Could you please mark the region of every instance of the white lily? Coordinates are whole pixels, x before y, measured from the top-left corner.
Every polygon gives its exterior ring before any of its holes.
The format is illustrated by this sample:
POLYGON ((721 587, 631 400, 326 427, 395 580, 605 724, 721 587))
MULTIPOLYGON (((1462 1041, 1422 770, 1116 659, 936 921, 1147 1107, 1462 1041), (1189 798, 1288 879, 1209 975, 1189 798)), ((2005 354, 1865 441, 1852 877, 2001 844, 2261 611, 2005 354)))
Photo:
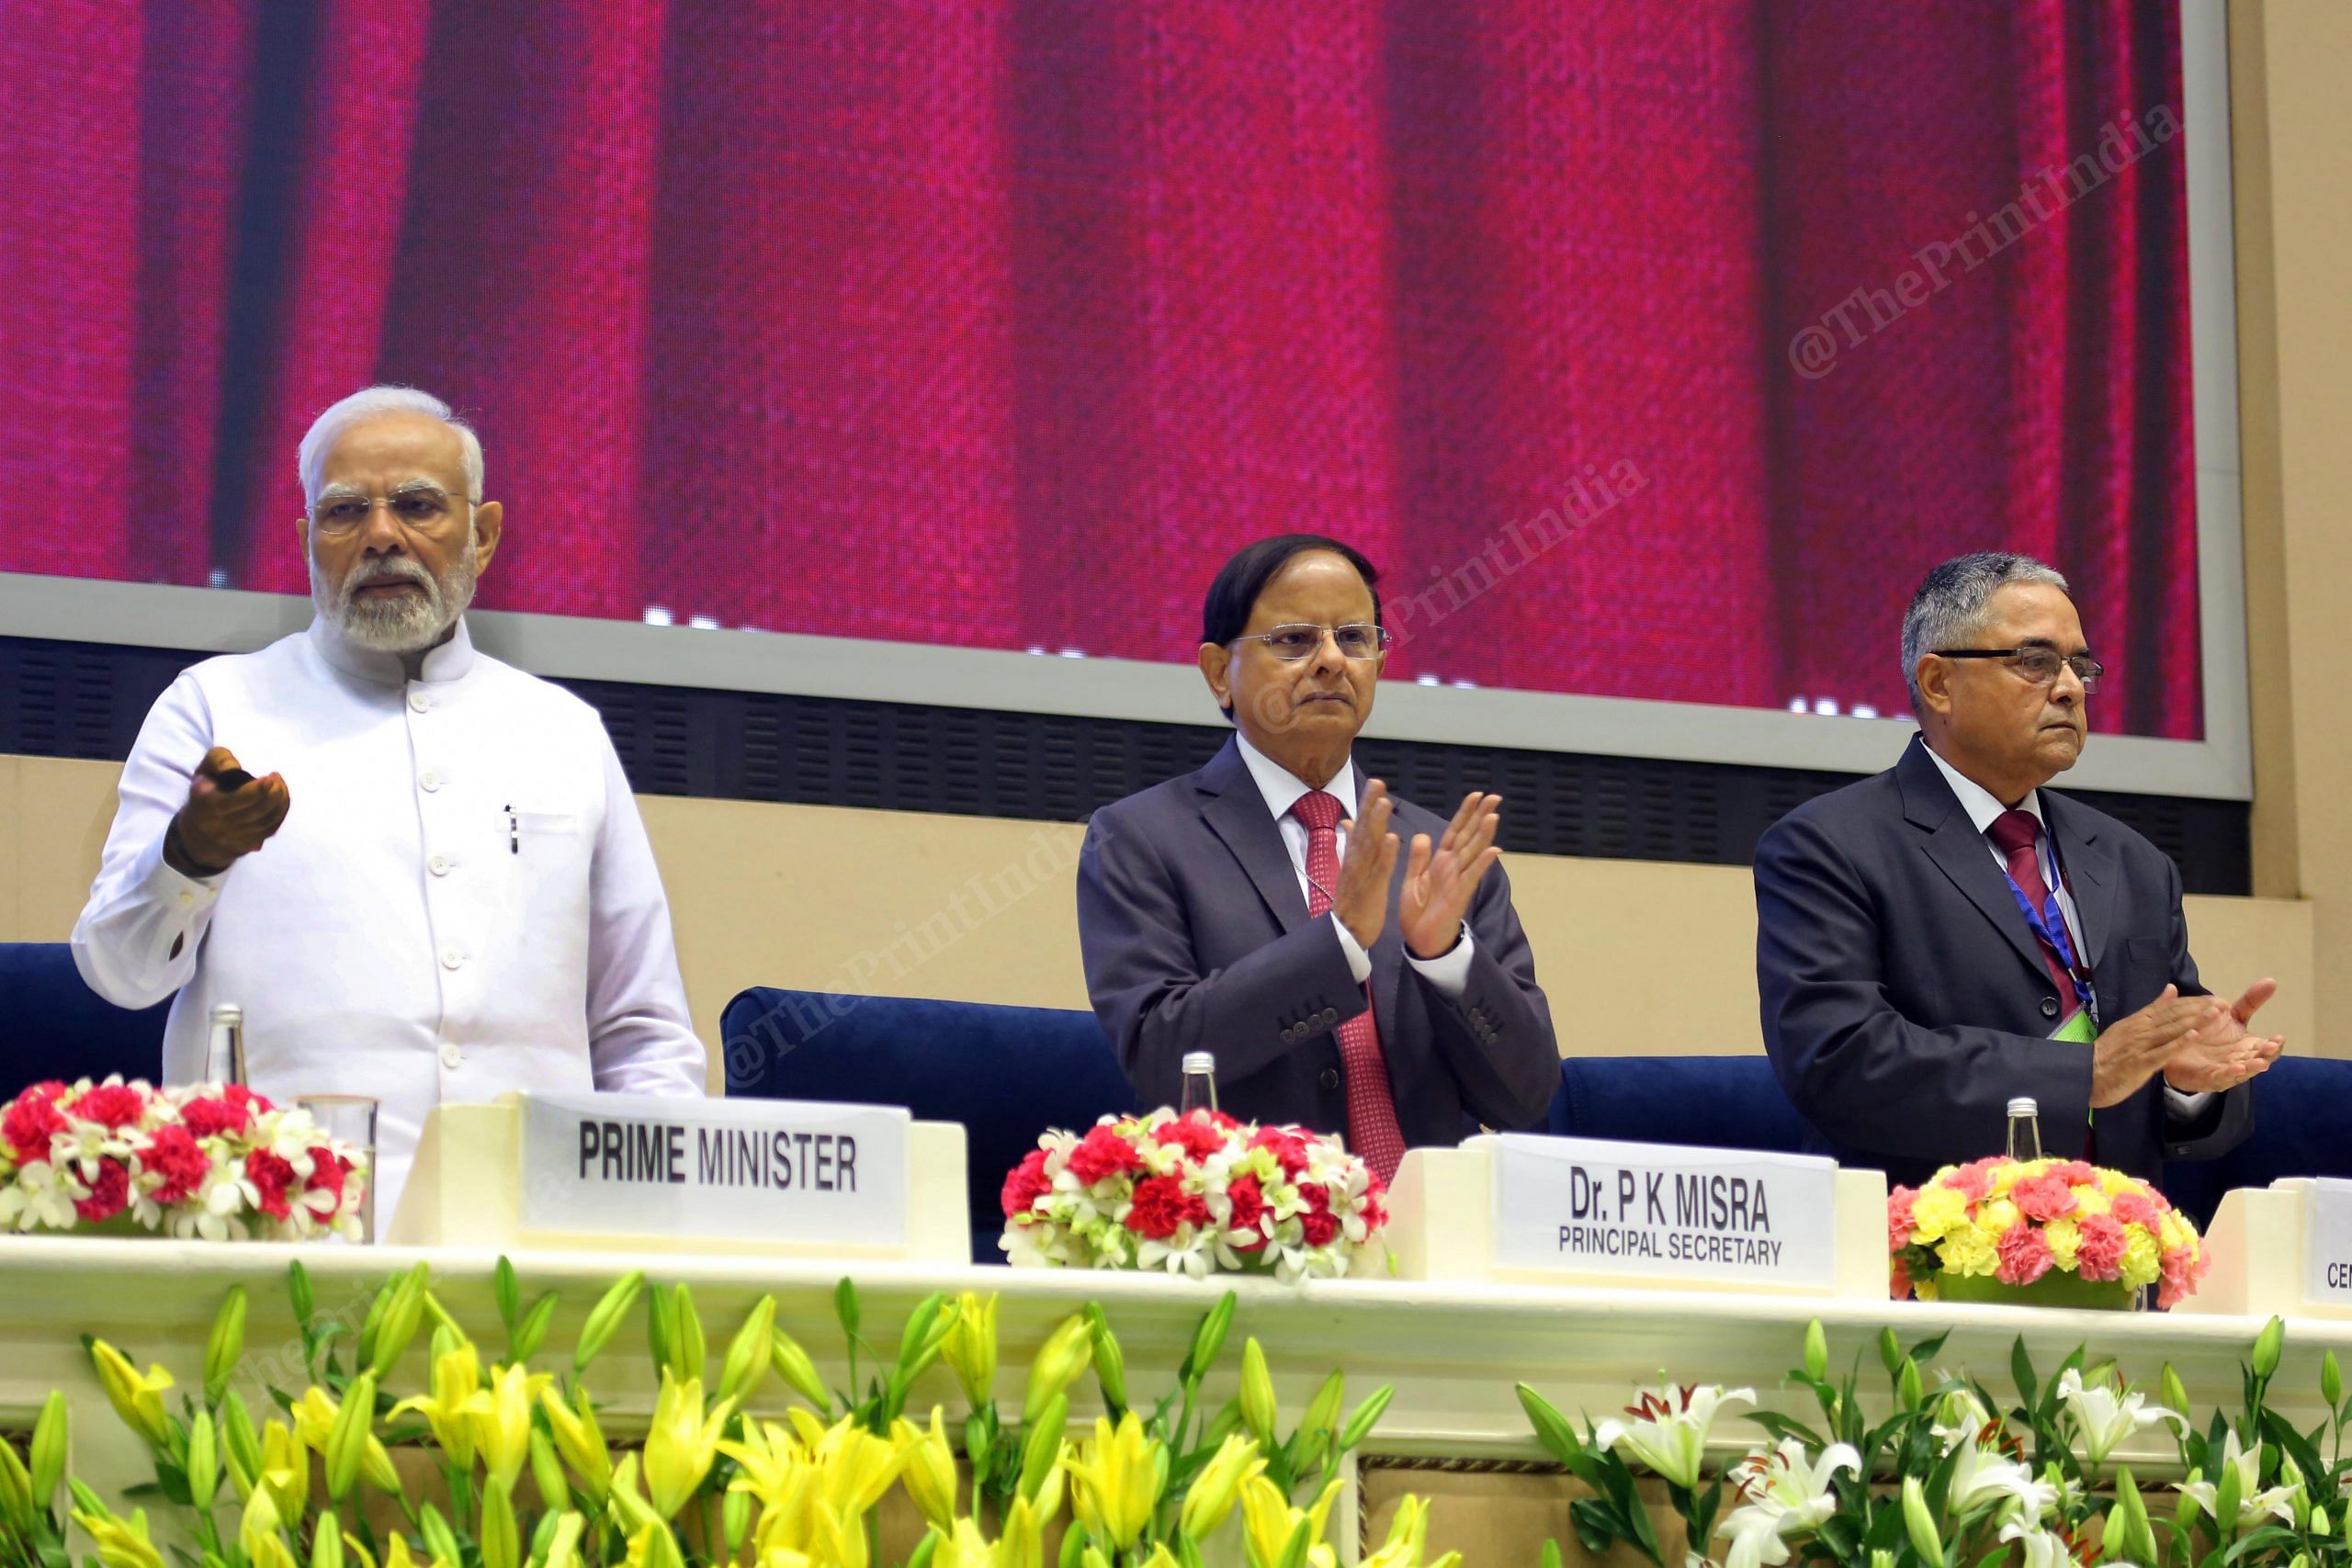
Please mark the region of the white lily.
POLYGON ((1941 1441, 1943 1453, 1948 1454, 1963 1445, 1973 1445, 1978 1442, 1987 1426, 1993 1423, 1994 1417, 1971 1389, 1960 1387, 1951 1391, 1939 1401, 1931 1429, 1941 1441))
POLYGON ((2083 1445, 2084 1454, 2094 1467, 2102 1464, 2118 1443, 2145 1428, 2167 1421, 2185 1431, 2188 1425, 2183 1415, 2160 1406, 2147 1405, 2145 1393, 2129 1390, 2113 1372, 2086 1383, 2077 1369, 2070 1368, 2061 1376, 2056 1392, 2074 1419, 2083 1445))
POLYGON ((1837 1511, 1832 1478, 1839 1471, 1860 1474, 1860 1454, 1844 1442, 1827 1447, 1816 1460, 1807 1461, 1802 1442, 1787 1438, 1770 1454, 1756 1454, 1742 1467, 1737 1484, 1745 1501, 1717 1527, 1717 1534, 1732 1537, 1723 1568, 1751 1568, 1785 1563, 1790 1556, 1789 1539, 1815 1529, 1837 1511))
POLYGON ((2203 1512, 2217 1518, 2227 1532, 2235 1533, 2250 1518, 2267 1513, 2290 1524, 2293 1518, 2293 1500, 2300 1488, 2283 1485, 2257 1492, 2262 1449, 2260 1443, 2251 1450, 2243 1449, 2237 1432, 2229 1431, 2220 1465, 2235 1468, 2240 1500, 2236 1519, 2221 1522, 2218 1518, 2218 1482, 2201 1479, 2176 1483, 2176 1489, 2196 1501, 2203 1512))
POLYGON ((1961 1517, 1987 1504, 2005 1516, 2012 1506, 2022 1506, 2029 1520, 2039 1520, 2055 1507, 2058 1490, 2050 1483, 2037 1479, 2028 1465, 2004 1456, 1993 1448, 1973 1444, 1960 1451, 1947 1495, 1947 1505, 1953 1517, 1961 1517))
POLYGON ((1753 1389, 1728 1390, 1713 1385, 1680 1387, 1666 1382, 1655 1390, 1646 1391, 1625 1411, 1631 1421, 1613 1418, 1600 1422, 1594 1431, 1594 1446, 1612 1452, 1622 1444, 1650 1471, 1687 1491, 1696 1485, 1708 1434, 1723 1405, 1735 1401, 1755 1404, 1753 1389))
MULTIPOLYGON (((2037 1523, 2013 1521, 2002 1527, 1998 1538, 2001 1541, 2020 1543, 2022 1550, 2022 1568, 2075 1568, 2076 1560, 2064 1539, 2054 1532, 2044 1529, 2037 1523)), ((2133 1568, 2131 1564, 2116 1559, 2109 1559, 2103 1568, 2133 1568)))

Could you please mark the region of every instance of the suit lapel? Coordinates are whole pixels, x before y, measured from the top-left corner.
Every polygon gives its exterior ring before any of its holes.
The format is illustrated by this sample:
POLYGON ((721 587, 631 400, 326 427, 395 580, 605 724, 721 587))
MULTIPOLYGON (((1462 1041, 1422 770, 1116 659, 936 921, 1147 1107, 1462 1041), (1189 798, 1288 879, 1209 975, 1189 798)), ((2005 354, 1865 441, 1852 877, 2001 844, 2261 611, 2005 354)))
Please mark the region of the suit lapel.
MULTIPOLYGON (((1383 924, 1381 934, 1368 955, 1372 963, 1372 1006, 1375 1026, 1385 1033, 1396 1017, 1405 954, 1401 928, 1401 894, 1408 856, 1410 838, 1391 816, 1392 831, 1397 832, 1401 841, 1388 899, 1388 914, 1383 924)), ((1351 806, 1351 813, 1360 810, 1366 780, 1363 767, 1355 769, 1356 799, 1351 806)))
POLYGON ((2079 919, 2083 963, 2096 973, 2113 927, 2113 908, 2119 882, 2119 862, 2111 846, 2101 840, 2096 827, 2070 803, 2044 789, 2040 801, 2079 919))
POLYGON ((1898 767, 1907 820, 1927 831, 1920 847, 1996 931, 2044 987, 2050 976, 2032 934, 1984 835, 1977 831, 1921 742, 1916 739, 1898 767))
POLYGON ((1232 739, 1196 776, 1196 786, 1204 795, 1201 810, 1205 822, 1234 854, 1285 934, 1305 923, 1308 916, 1296 873, 1281 836, 1281 831, 1232 739))

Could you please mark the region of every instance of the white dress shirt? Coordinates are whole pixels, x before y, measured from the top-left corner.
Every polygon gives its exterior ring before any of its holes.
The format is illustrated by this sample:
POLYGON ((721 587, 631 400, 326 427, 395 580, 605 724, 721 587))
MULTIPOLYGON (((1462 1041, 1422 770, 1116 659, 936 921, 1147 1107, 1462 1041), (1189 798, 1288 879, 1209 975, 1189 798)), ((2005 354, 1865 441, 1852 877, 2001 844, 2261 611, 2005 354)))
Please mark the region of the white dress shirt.
POLYGON ((427 1111, 440 1101, 478 1101, 522 1089, 702 1095, 706 1055, 690 1024, 664 893, 633 796, 595 711, 566 691, 475 651, 463 622, 408 681, 398 658, 360 649, 322 620, 254 654, 210 659, 185 671, 152 709, 127 762, 100 872, 71 940, 78 969, 97 993, 132 1009, 175 995, 163 1055, 165 1080, 179 1084, 225 1077, 229 1064, 208 1061, 209 1010, 223 1002, 242 1007, 251 1087, 280 1102, 311 1093, 365 1094, 379 1100, 377 1228, 388 1229, 427 1111), (205 751, 226 745, 254 774, 282 773, 290 792, 290 812, 273 838, 216 877, 189 879, 163 862, 163 840, 205 751))
MULTIPOLYGON (((2072 893, 2055 862, 2054 845, 2040 804, 2038 791, 2030 792, 2017 808, 2031 815, 2041 826, 2036 850, 2045 886, 2056 898, 2072 943, 2078 955, 2084 955, 2083 928, 2072 893)), ((1952 789, 1980 835, 1988 834, 1991 825, 2008 809, 1986 789, 1962 774, 1929 746, 1925 748, 1952 789)), ((2200 1112, 2210 1096, 2180 1090, 2167 1083, 2164 1086, 2168 1104, 2177 1117, 2192 1117, 2200 1112)), ((2007 876, 2007 857, 1986 837, 1986 849, 2007 876)))
MULTIPOLYGON (((1306 824, 1291 813, 1294 804, 1313 791, 1305 782, 1265 755, 1237 732, 1237 746, 1278 826, 1298 877, 1302 895, 1311 898, 1306 867, 1310 834, 1306 824)), ((1466 989, 1473 948, 1471 933, 1465 921, 1454 947, 1438 957, 1425 960, 1406 950, 1406 960, 1449 998, 1460 998, 1466 989)), ((1326 916, 1334 925, 1355 981, 1362 985, 1371 975, 1371 960, 1335 909, 1326 916)), ((1323 788, 1341 802, 1344 820, 1354 817, 1357 795, 1351 757, 1323 788)), ((1347 852, 1347 833, 1336 834, 1336 855, 1342 863, 1347 852)), ((1325 890, 1336 897, 1337 887, 1325 890)))

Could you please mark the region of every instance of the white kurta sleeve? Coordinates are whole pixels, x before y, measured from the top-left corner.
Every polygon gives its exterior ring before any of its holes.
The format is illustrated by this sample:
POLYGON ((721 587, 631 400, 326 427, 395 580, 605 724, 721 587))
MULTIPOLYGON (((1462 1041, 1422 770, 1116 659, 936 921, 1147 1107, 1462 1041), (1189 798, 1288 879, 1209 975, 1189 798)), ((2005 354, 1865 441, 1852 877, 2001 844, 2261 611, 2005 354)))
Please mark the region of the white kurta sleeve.
POLYGON ((664 889, 632 792, 610 743, 599 727, 597 737, 604 759, 606 805, 591 871, 591 919, 588 984, 588 1030, 595 1088, 603 1091, 699 1096, 706 1092, 706 1052, 692 1030, 664 889))
POLYGON ((234 868, 205 880, 187 877, 164 863, 162 852, 166 829, 187 798, 192 777, 212 742, 209 712, 198 683, 183 673, 153 707, 126 762, 119 784, 119 807, 103 852, 101 868, 70 939, 77 968, 91 988, 119 1007, 141 1009, 165 999, 191 977, 220 889, 234 868))

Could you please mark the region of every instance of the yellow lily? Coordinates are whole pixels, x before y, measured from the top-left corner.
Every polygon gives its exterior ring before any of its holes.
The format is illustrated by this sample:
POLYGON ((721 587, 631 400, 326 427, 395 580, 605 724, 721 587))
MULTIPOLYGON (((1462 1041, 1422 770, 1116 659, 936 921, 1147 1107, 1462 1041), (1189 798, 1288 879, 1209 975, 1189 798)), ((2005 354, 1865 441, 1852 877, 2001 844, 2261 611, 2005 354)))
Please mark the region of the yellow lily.
POLYGON ((163 1392, 174 1386, 174 1378, 160 1365, 152 1365, 142 1377, 129 1359, 104 1340, 94 1340, 90 1350, 101 1384, 120 1418, 152 1445, 161 1447, 169 1440, 169 1427, 162 1397, 163 1392))
POLYGON ((864 1429, 853 1418, 845 1417, 823 1434, 811 1454, 820 1473, 820 1498, 844 1521, 854 1523, 862 1519, 888 1491, 899 1473, 904 1455, 892 1443, 864 1429))
MULTIPOLYGON (((322 1388, 313 1384, 288 1411, 297 1437, 305 1447, 325 1458, 328 1442, 340 1412, 340 1404, 322 1388)), ((371 1485, 383 1492, 397 1495, 401 1489, 401 1481, 381 1438, 369 1434, 359 1474, 371 1485)))
POLYGON ((1244 1484, 1262 1473, 1268 1463, 1255 1440, 1240 1433, 1231 1433, 1195 1478, 1185 1497, 1181 1513, 1181 1529, 1186 1538, 1198 1541, 1216 1529, 1233 1510, 1244 1484))
POLYGON ((1341 1483, 1337 1477, 1329 1483, 1309 1509, 1294 1508, 1280 1488, 1261 1475, 1253 1477, 1241 1488, 1241 1501, 1247 1539, 1258 1560, 1270 1563, 1279 1561, 1301 1518, 1309 1521, 1309 1562, 1318 1568, 1330 1568, 1335 1562, 1334 1551, 1322 1540, 1328 1517, 1341 1483))
POLYGON ((573 1405, 566 1406, 550 1387, 541 1387, 539 1404, 547 1417, 555 1448, 594 1501, 601 1506, 609 1487, 612 1474, 612 1459, 584 1386, 575 1389, 573 1405))
POLYGON ((629 1452, 615 1470, 608 1496, 607 1514, 613 1524, 624 1534, 632 1536, 649 1523, 663 1523, 639 1489, 639 1455, 629 1452))
POLYGON ((1043 1568, 1042 1526, 1026 1499, 1016 1498, 1005 1517, 992 1568, 1043 1568))
POLYGON ((1081 1449, 1079 1459, 1067 1466, 1077 1485, 1074 1502, 1078 1517, 1092 1533, 1108 1540, 1123 1552, 1132 1549, 1153 1516, 1166 1475, 1162 1446, 1148 1438, 1140 1419, 1130 1409, 1114 1427, 1107 1417, 1097 1417, 1094 1438, 1081 1449))
MULTIPOLYGON (((295 1562, 281 1535, 283 1516, 268 1487, 258 1488, 246 1506, 240 1528, 239 1542, 253 1568, 296 1568, 295 1562)), ((269 1427, 281 1432, 286 1429, 274 1421, 269 1427)), ((292 1517, 300 1517, 299 1507, 292 1517)))
POLYGON ((799 1443, 787 1429, 778 1425, 746 1420, 741 1441, 720 1441, 718 1451, 738 1461, 742 1472, 730 1484, 729 1491, 751 1493, 765 1508, 775 1508, 796 1476, 807 1467, 806 1456, 799 1443))
POLYGON ((869 1559, 865 1530, 861 1517, 846 1517, 831 1503, 820 1498, 812 1508, 818 1560, 833 1568, 868 1568, 869 1559))
POLYGON ((893 1438, 901 1458, 901 1479, 905 1489, 925 1519, 944 1532, 951 1530, 956 1512, 958 1480, 954 1452, 944 1433, 941 1407, 933 1406, 928 1434, 902 1417, 894 1424, 893 1438))
POLYGON ((1057 1395, 1065 1392, 1092 1361, 1092 1330, 1083 1314, 1075 1314, 1067 1319, 1044 1344, 1033 1363, 1023 1403, 1023 1422, 1033 1424, 1057 1395))
POLYGON ((581 1513, 567 1510, 559 1516, 555 1531, 538 1568, 582 1568, 579 1547, 587 1521, 581 1513))
POLYGON ((144 1509, 135 1511, 128 1522, 107 1514, 91 1514, 76 1508, 72 1517, 93 1540, 103 1568, 164 1568, 164 1559, 151 1540, 144 1509))
POLYGON ((630 1539, 626 1562, 628 1568, 684 1568, 674 1536, 666 1524, 655 1520, 641 1525, 630 1539))
POLYGON ((966 1291, 958 1298, 954 1321, 942 1346, 942 1355, 956 1377, 970 1406, 977 1409, 991 1403, 998 1359, 997 1322, 998 1294, 966 1291))
POLYGON ((398 1404, 390 1414, 394 1417, 412 1412, 423 1413, 446 1457, 461 1472, 472 1469, 476 1440, 466 1411, 481 1386, 481 1369, 478 1352, 470 1342, 459 1340, 454 1348, 442 1350, 434 1359, 430 1393, 417 1395, 398 1404))
POLYGON ((716 1460, 720 1434, 732 1412, 732 1402, 723 1401, 706 1416, 702 1381, 694 1377, 681 1388, 666 1369, 644 1448, 644 1473, 649 1498, 656 1513, 664 1520, 673 1517, 696 1490, 716 1460))
POLYGON ((469 1393, 459 1407, 474 1449, 490 1476, 512 1487, 528 1460, 532 1405, 552 1381, 549 1373, 531 1373, 526 1366, 514 1365, 494 1368, 489 1384, 469 1393))
POLYGON ((309 1452, 285 1423, 273 1419, 265 1426, 262 1435, 262 1470, 255 1496, 267 1495, 280 1518, 300 1519, 307 1506, 311 1463, 309 1452))
MULTIPOLYGON (((1378 1551, 1362 1560, 1361 1568, 1425 1568, 1421 1558, 1425 1548, 1427 1522, 1427 1500, 1408 1495, 1401 1502, 1384 1545, 1378 1551)), ((1461 1561, 1460 1552, 1450 1552, 1430 1563, 1426 1568, 1455 1568, 1461 1561)))

